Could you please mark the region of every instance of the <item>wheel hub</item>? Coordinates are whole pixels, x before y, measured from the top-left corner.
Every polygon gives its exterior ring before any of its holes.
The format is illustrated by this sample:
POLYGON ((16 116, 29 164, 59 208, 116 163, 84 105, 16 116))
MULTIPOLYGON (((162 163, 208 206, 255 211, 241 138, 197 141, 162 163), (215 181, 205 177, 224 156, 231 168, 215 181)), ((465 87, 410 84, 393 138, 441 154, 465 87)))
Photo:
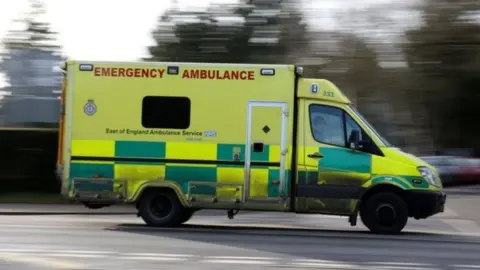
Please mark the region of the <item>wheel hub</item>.
POLYGON ((164 218, 169 215, 172 209, 172 205, 170 201, 166 198, 162 196, 157 196, 157 197, 152 200, 151 199, 150 207, 149 207, 152 214, 158 218, 164 218))
POLYGON ((394 207, 390 204, 380 204, 376 209, 376 216, 377 220, 380 224, 390 226, 388 225, 393 225, 396 216, 396 212, 394 207))

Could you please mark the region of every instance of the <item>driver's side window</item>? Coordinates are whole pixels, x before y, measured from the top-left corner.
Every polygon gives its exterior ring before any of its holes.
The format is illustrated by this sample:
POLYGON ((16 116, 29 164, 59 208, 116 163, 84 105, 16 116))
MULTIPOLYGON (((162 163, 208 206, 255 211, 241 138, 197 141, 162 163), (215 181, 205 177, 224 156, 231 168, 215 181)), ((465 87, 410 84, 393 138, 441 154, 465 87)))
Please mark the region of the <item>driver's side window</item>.
POLYGON ((342 147, 347 148, 351 148, 350 136, 354 130, 358 131, 359 139, 361 146, 358 150, 371 153, 377 153, 373 149, 375 145, 368 135, 357 123, 350 115, 343 110, 337 107, 315 104, 311 104, 309 107, 310 123, 313 137, 317 142, 342 147))
POLYGON ((313 136, 316 141, 321 143, 343 147, 347 146, 346 145, 344 126, 344 121, 343 110, 335 107, 313 104, 309 108, 310 114, 310 123, 312 131, 313 136))

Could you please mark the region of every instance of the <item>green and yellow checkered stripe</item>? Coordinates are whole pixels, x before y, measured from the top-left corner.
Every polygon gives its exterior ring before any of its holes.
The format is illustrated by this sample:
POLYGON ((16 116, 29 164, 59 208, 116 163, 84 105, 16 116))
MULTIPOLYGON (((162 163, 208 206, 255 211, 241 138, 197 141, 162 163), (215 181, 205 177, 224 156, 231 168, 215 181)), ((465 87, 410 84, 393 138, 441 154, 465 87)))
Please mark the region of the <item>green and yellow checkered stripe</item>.
MULTIPOLYGON (((104 178, 121 179, 127 179, 131 187, 139 183, 158 178, 177 182, 184 192, 188 193, 188 181, 202 182, 235 183, 240 185, 244 183, 244 164, 233 164, 235 152, 240 152, 240 161, 245 161, 245 144, 216 144, 197 142, 161 142, 73 140, 71 157, 99 157, 98 161, 84 161, 76 160, 71 162, 70 173, 70 178, 90 178, 95 175, 99 175, 104 178), (182 163, 168 161, 181 160, 187 161, 182 163)), ((279 166, 258 165, 252 164, 250 191, 251 197, 279 197, 279 187, 273 183, 279 179, 279 166)), ((275 145, 265 145, 263 152, 259 153, 252 152, 251 158, 252 162, 280 162, 280 147, 275 145)), ((200 186, 193 193, 203 195, 233 196, 234 188, 228 187, 200 186)))

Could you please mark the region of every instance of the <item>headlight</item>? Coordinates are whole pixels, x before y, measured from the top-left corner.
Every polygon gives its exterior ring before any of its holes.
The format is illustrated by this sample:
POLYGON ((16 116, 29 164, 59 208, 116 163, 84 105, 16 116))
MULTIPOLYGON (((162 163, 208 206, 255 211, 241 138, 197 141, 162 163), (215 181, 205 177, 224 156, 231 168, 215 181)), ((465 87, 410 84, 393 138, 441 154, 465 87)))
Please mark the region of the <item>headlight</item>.
POLYGON ((429 168, 425 167, 418 167, 418 169, 423 178, 429 182, 429 184, 439 187, 441 187, 441 183, 440 180, 429 168))

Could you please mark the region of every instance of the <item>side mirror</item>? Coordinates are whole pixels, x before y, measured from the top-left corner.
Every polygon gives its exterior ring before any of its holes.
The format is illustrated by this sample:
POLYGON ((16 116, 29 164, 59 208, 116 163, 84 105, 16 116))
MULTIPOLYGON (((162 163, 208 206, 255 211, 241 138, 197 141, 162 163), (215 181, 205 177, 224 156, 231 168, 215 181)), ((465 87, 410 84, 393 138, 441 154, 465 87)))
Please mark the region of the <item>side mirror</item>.
POLYGON ((358 130, 352 130, 349 136, 349 141, 348 139, 349 147, 352 149, 359 149, 360 147, 360 134, 358 130))

